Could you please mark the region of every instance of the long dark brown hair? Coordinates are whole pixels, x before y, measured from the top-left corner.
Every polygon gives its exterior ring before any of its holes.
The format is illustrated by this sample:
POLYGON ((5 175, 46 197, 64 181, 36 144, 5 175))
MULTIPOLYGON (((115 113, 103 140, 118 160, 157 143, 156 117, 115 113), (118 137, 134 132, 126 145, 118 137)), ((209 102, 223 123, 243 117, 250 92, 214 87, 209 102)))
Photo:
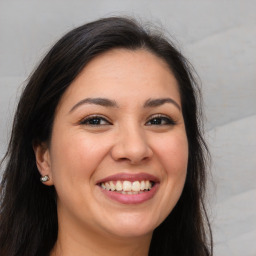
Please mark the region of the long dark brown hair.
POLYGON ((48 53, 31 76, 21 96, 14 119, 11 136, 7 152, 1 166, 4 171, 1 184, 0 211, 0 255, 5 256, 38 256, 49 255, 56 241, 58 234, 58 226, 55 188, 41 185, 32 145, 35 141, 42 142, 50 140, 55 110, 64 92, 89 61, 95 57, 113 48, 123 48, 132 50, 141 49, 147 50, 164 60, 168 65, 178 81, 182 107, 189 147, 189 155, 187 175, 185 185, 181 197, 173 210, 165 220, 154 232, 150 247, 149 255, 161 256, 168 255, 207 256, 212 255, 212 242, 211 231, 204 204, 204 199, 206 179, 206 171, 208 151, 202 135, 202 130, 200 98, 200 91, 196 82, 190 65, 173 43, 162 35, 140 25, 131 18, 112 17, 95 21, 76 28, 61 38, 48 53))

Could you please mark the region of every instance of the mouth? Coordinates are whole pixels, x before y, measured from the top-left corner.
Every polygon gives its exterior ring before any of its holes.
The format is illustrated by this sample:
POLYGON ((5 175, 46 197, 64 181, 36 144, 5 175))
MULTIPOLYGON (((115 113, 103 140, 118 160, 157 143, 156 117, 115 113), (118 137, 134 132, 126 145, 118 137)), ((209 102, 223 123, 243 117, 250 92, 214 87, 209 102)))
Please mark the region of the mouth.
POLYGON ((143 193, 147 191, 150 191, 155 184, 153 181, 147 180, 143 180, 141 181, 137 180, 132 182, 128 180, 120 181, 122 180, 114 181, 110 180, 112 181, 104 182, 100 183, 101 189, 102 187, 105 191, 106 190, 123 194, 129 194, 127 195, 135 194, 139 194, 143 193))
POLYGON ((145 173, 133 174, 122 173, 113 175, 106 178, 97 182, 98 187, 100 187, 101 191, 109 198, 119 202, 123 204, 135 204, 142 203, 152 198, 156 193, 158 189, 159 185, 159 180, 154 176, 145 173))

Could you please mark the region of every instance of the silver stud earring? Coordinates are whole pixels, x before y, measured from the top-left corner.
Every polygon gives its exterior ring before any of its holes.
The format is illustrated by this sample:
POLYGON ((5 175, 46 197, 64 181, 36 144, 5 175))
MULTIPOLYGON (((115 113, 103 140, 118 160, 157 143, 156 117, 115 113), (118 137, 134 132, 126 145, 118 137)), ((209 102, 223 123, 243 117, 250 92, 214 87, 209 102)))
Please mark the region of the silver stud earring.
POLYGON ((47 175, 43 176, 40 178, 41 183, 42 182, 46 182, 50 180, 49 176, 47 175))

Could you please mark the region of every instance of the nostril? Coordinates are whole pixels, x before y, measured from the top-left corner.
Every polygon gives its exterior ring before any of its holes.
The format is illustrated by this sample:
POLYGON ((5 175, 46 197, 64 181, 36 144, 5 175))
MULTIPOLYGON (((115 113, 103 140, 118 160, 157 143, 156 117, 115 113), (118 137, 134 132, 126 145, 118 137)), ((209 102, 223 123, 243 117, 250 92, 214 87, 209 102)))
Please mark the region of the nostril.
POLYGON ((124 162, 126 161, 132 164, 137 164, 145 161, 151 158, 153 154, 153 152, 149 146, 146 139, 142 136, 138 137, 138 133, 133 136, 133 133, 128 136, 126 135, 125 137, 121 136, 118 139, 113 145, 111 152, 112 157, 115 161, 124 162))
POLYGON ((131 161, 127 158, 125 157, 121 157, 117 159, 116 160, 120 162, 127 161, 131 161))

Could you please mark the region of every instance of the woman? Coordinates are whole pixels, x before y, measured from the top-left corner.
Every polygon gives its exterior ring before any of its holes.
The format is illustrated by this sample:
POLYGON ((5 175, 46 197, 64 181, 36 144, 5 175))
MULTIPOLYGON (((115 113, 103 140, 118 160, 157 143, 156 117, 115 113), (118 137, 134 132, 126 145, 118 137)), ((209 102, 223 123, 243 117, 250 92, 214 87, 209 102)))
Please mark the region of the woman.
POLYGON ((198 100, 199 92, 186 59, 161 35, 147 31, 131 19, 115 17, 103 19, 84 25, 71 31, 56 43, 34 72, 22 94, 15 117, 12 134, 5 160, 5 171, 2 179, 0 233, 0 251, 3 256, 26 255, 151 255, 212 255, 211 248, 208 244, 206 224, 209 232, 210 228, 204 206, 205 172, 207 149, 200 130, 200 108, 198 100))

